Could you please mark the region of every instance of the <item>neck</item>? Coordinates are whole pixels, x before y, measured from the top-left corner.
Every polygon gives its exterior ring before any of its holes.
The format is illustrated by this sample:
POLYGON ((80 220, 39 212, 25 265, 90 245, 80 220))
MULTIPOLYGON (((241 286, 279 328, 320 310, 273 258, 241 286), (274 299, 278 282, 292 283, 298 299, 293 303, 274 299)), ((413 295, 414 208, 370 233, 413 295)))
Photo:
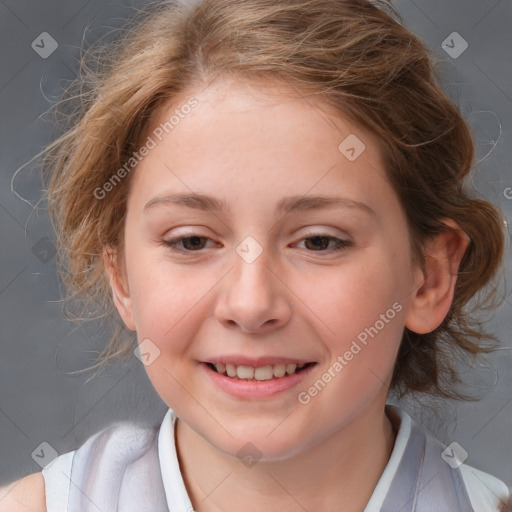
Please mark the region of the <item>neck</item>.
POLYGON ((178 419, 176 427, 177 451, 182 475, 194 508, 203 512, 213 512, 234 510, 275 512, 285 510, 343 510, 347 512, 362 512, 367 504, 391 454, 395 437, 391 423, 384 411, 384 403, 377 407, 371 406, 339 431, 308 450, 286 460, 274 461, 260 461, 250 466, 245 466, 237 459, 218 450, 178 419))

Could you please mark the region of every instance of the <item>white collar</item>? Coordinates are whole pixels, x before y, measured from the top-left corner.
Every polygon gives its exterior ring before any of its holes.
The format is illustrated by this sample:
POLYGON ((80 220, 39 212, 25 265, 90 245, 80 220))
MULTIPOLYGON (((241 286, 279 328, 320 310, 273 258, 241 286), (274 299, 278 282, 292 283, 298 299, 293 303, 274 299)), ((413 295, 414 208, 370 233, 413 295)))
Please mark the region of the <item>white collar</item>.
POLYGON ((411 431, 411 418, 407 413, 395 406, 388 404, 386 406, 386 413, 390 419, 397 434, 390 458, 378 482, 366 507, 364 512, 376 512, 380 511, 403 456, 411 431))
MULTIPOLYGON (((170 408, 166 414, 161 425, 158 440, 158 452, 163 483, 168 503, 172 503, 173 512, 192 512, 193 508, 185 486, 179 465, 175 441, 175 426, 177 417, 170 408)), ((409 415, 397 407, 389 404, 386 407, 386 412, 393 423, 397 435, 390 458, 373 492, 364 512, 378 512, 381 508, 402 458, 411 432, 411 419, 409 415)))
POLYGON ((175 426, 177 417, 170 408, 164 418, 161 425, 158 440, 158 451, 161 471, 164 488, 168 504, 172 504, 172 508, 173 512, 193 512, 193 508, 189 498, 181 472, 177 455, 175 439, 175 426))

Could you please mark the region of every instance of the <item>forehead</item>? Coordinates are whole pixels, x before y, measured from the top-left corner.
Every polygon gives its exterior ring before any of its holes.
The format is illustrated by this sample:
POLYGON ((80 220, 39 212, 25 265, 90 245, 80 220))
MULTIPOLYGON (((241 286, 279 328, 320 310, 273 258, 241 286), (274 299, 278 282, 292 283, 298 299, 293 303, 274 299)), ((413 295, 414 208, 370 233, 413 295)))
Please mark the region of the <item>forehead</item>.
POLYGON ((246 193, 273 190, 291 194, 306 193, 314 187, 316 192, 330 191, 344 182, 347 193, 352 188, 380 188, 387 185, 379 142, 375 136, 326 104, 317 96, 303 94, 285 84, 277 82, 250 83, 242 81, 223 79, 210 84, 192 87, 174 99, 161 104, 151 115, 142 140, 152 137, 157 144, 138 166, 135 175, 136 186, 154 191, 166 182, 173 182, 180 188, 209 188, 212 184, 223 193, 229 188, 238 187, 246 193))

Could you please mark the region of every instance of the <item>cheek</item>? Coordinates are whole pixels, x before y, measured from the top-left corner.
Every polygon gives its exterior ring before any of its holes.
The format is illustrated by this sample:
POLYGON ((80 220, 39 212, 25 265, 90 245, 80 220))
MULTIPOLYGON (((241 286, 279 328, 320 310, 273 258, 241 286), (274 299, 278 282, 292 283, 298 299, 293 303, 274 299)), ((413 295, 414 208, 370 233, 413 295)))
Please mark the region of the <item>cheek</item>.
POLYGON ((323 404, 330 404, 328 414, 338 428, 359 412, 389 385, 402 335, 405 314, 405 309, 400 299, 400 293, 396 286, 393 273, 380 266, 379 270, 366 266, 360 266, 325 282, 325 293, 317 296, 316 304, 310 308, 319 312, 322 322, 317 324, 328 324, 323 329, 323 339, 329 358, 323 363, 322 373, 316 376, 301 390, 304 394, 299 397, 301 404, 311 404, 319 410, 323 410, 323 404))
POLYGON ((350 338, 356 336, 360 330, 374 324, 396 301, 400 302, 403 286, 398 280, 395 269, 390 265, 383 264, 382 258, 377 255, 373 258, 366 258, 360 261, 355 261, 328 272, 319 273, 307 279, 301 287, 300 296, 305 298, 304 303, 324 321, 331 335, 343 339, 350 338))
POLYGON ((155 333, 173 330, 178 327, 180 322, 196 308, 212 286, 208 280, 198 274, 193 275, 189 272, 176 269, 170 271, 168 265, 155 265, 151 268, 142 269, 134 275, 131 292, 134 314, 137 326, 142 331, 149 329, 155 333))
POLYGON ((182 302, 190 296, 191 287, 181 283, 182 279, 179 273, 179 269, 170 264, 165 258, 165 252, 163 248, 158 246, 149 246, 149 242, 140 235, 133 233, 135 229, 127 229, 129 235, 126 242, 126 263, 130 295, 137 325, 141 327, 147 324, 148 316, 160 317, 162 312, 166 310, 173 312, 178 308, 187 306, 182 302))
POLYGON ((212 306, 209 300, 209 293, 216 283, 213 277, 186 267, 172 267, 166 262, 143 265, 142 259, 136 263, 132 277, 132 296, 135 321, 139 343, 145 343, 158 354, 145 369, 153 386, 162 399, 174 409, 181 411, 191 399, 188 392, 190 376, 195 368, 194 345, 193 341, 198 338, 198 332, 205 318, 211 315, 212 306))
POLYGON ((384 258, 381 253, 341 268, 319 279, 309 281, 300 294, 307 298, 307 305, 321 321, 316 321, 329 355, 329 359, 325 364, 336 376, 334 387, 348 393, 347 400, 352 393, 366 394, 374 392, 389 378, 394 365, 402 334, 405 316, 404 291, 408 286, 398 278, 398 265, 384 258), (339 364, 334 370, 332 366, 337 360, 339 364))
POLYGON ((168 261, 155 251, 153 255, 148 255, 151 251, 138 257, 135 251, 128 267, 133 313, 139 342, 149 338, 161 351, 161 361, 177 370, 176 361, 185 360, 191 355, 194 348, 192 343, 205 319, 212 315, 213 306, 211 300, 217 284, 225 272, 203 271, 194 265, 177 265, 168 261))

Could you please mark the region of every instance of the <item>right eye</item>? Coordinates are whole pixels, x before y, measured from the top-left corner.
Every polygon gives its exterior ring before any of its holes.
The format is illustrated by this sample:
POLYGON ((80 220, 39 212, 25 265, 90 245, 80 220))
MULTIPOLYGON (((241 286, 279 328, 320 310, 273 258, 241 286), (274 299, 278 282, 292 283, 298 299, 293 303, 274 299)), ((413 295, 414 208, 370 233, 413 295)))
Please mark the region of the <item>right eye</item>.
POLYGON ((196 235, 191 235, 184 237, 182 236, 173 238, 169 240, 163 240, 162 243, 173 251, 183 253, 197 252, 203 249, 205 244, 204 241, 210 240, 209 238, 196 235))

